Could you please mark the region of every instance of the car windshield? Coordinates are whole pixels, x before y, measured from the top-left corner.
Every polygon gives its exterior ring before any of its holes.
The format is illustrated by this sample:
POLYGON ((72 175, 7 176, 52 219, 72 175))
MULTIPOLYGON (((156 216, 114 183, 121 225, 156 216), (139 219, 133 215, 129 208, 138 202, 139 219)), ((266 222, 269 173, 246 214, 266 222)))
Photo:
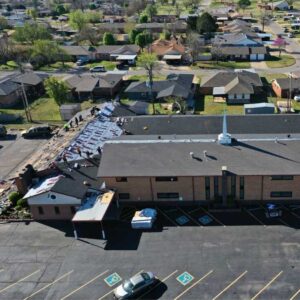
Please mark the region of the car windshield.
POLYGON ((145 273, 142 273, 141 275, 145 281, 151 280, 150 279, 150 278, 149 274, 145 273))
POLYGON ((131 292, 134 286, 133 285, 131 282, 132 281, 127 280, 123 283, 123 287, 126 292, 131 292))

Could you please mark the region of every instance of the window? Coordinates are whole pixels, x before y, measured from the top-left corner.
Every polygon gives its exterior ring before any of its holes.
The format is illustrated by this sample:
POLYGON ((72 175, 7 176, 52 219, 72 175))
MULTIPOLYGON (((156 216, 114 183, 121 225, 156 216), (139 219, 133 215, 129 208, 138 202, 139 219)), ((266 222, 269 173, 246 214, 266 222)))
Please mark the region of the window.
POLYGON ((216 175, 214 178, 214 196, 217 197, 219 196, 219 179, 216 175))
POLYGON ((45 214, 44 213, 43 207, 39 206, 38 209, 39 214, 41 215, 45 214))
POLYGON ((210 200, 210 177, 205 177, 205 190, 206 200, 210 200))
POLYGON ((179 193, 157 193, 157 198, 160 199, 175 199, 173 198, 178 199, 179 197, 179 193))
POLYGON ((164 182, 168 181, 166 182, 173 181, 171 182, 176 181, 177 181, 177 177, 157 177, 154 179, 158 182, 164 182))
POLYGON ((70 209, 71 209, 71 213, 74 214, 76 213, 76 208, 73 206, 71 206, 70 209))
POLYGON ((271 180, 293 180, 294 178, 293 176, 289 175, 273 175, 275 176, 271 176, 271 180))
POLYGON ((271 198, 291 198, 292 196, 292 192, 288 191, 278 191, 274 192, 271 192, 270 195, 271 198))
POLYGON ((240 177, 240 199, 243 200, 244 198, 244 177, 242 177, 244 176, 240 177))
POLYGON ((127 182, 127 177, 116 177, 116 181, 119 182, 127 182))
POLYGON ((59 215, 60 214, 60 210, 58 206, 55 206, 54 208, 55 214, 59 215))
POLYGON ((130 199, 130 194, 128 193, 119 193, 119 199, 124 199, 122 200, 130 199))
POLYGON ((56 200, 56 195, 52 195, 54 194, 50 195, 50 198, 54 200, 55 198, 56 200))
POLYGON ((231 176, 231 194, 234 200, 236 197, 236 176, 231 176))

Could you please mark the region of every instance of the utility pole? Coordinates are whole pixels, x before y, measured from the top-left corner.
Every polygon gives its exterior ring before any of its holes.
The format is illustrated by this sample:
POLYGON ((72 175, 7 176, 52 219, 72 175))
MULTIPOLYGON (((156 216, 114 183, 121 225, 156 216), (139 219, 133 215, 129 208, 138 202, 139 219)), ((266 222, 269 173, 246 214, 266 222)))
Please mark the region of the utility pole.
POLYGON ((20 67, 21 79, 21 84, 23 96, 23 103, 25 104, 24 106, 26 117, 28 122, 32 122, 32 117, 31 115, 26 92, 24 85, 23 79, 23 75, 26 74, 26 70, 24 66, 23 67, 21 63, 20 67))

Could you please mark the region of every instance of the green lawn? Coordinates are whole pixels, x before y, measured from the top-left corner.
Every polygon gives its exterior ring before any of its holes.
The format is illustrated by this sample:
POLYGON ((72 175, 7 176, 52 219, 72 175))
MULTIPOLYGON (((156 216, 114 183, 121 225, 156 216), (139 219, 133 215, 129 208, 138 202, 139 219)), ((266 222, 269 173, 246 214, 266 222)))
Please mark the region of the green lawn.
POLYGON ((71 62, 65 62, 64 64, 61 62, 57 62, 52 64, 51 64, 47 66, 43 66, 38 69, 41 71, 50 71, 63 70, 67 70, 75 67, 75 63, 71 62))
POLYGON ((5 64, 1 64, 0 67, 0 71, 5 70, 14 70, 18 68, 18 66, 16 62, 14 61, 7 61, 7 63, 5 64))
POLYGON ((295 58, 293 56, 287 55, 281 55, 281 57, 273 56, 268 60, 267 59, 266 63, 269 68, 279 68, 288 67, 294 65, 296 62, 295 58))
POLYGON ((272 83, 272 80, 281 78, 285 78, 289 77, 285 74, 279 73, 277 74, 273 73, 275 74, 266 73, 261 73, 261 75, 260 73, 261 77, 267 78, 266 79, 270 85, 271 81, 272 83))
MULTIPOLYGON (((146 75, 132 75, 128 77, 128 80, 141 81, 146 81, 148 80, 148 76, 146 75)), ((157 80, 155 81, 161 80, 165 80, 166 78, 165 76, 159 75, 154 75, 153 80, 157 80)))
POLYGON ((225 109, 229 115, 236 114, 243 114, 244 112, 243 108, 243 104, 239 105, 229 105, 225 103, 214 103, 213 100, 213 96, 205 96, 203 100, 203 98, 197 99, 196 103, 195 112, 196 114, 217 115, 223 114, 225 109))
POLYGON ((251 66, 250 62, 234 62, 228 61, 226 62, 222 61, 218 62, 214 61, 206 61, 202 62, 199 62, 195 63, 193 67, 191 68, 196 69, 200 68, 209 69, 247 69, 251 67, 251 66))
POLYGON ((111 71, 115 69, 117 62, 111 61, 103 61, 99 62, 95 62, 86 64, 85 67, 90 68, 97 66, 104 66, 106 70, 111 71))

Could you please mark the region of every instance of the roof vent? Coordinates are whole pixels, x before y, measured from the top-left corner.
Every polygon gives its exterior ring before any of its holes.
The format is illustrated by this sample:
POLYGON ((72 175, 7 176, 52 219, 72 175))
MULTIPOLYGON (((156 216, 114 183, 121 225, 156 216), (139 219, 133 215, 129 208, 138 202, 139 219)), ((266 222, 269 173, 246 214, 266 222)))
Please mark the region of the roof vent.
POLYGON ((227 131, 227 124, 226 113, 224 110, 223 123, 223 128, 222 133, 218 135, 218 140, 219 144, 226 145, 230 145, 232 141, 231 136, 227 131))
POLYGON ((189 154, 192 159, 194 158, 194 154, 195 153, 191 152, 189 154))
POLYGON ((207 162, 208 161, 207 154, 207 150, 204 150, 203 152, 204 158, 207 162))

